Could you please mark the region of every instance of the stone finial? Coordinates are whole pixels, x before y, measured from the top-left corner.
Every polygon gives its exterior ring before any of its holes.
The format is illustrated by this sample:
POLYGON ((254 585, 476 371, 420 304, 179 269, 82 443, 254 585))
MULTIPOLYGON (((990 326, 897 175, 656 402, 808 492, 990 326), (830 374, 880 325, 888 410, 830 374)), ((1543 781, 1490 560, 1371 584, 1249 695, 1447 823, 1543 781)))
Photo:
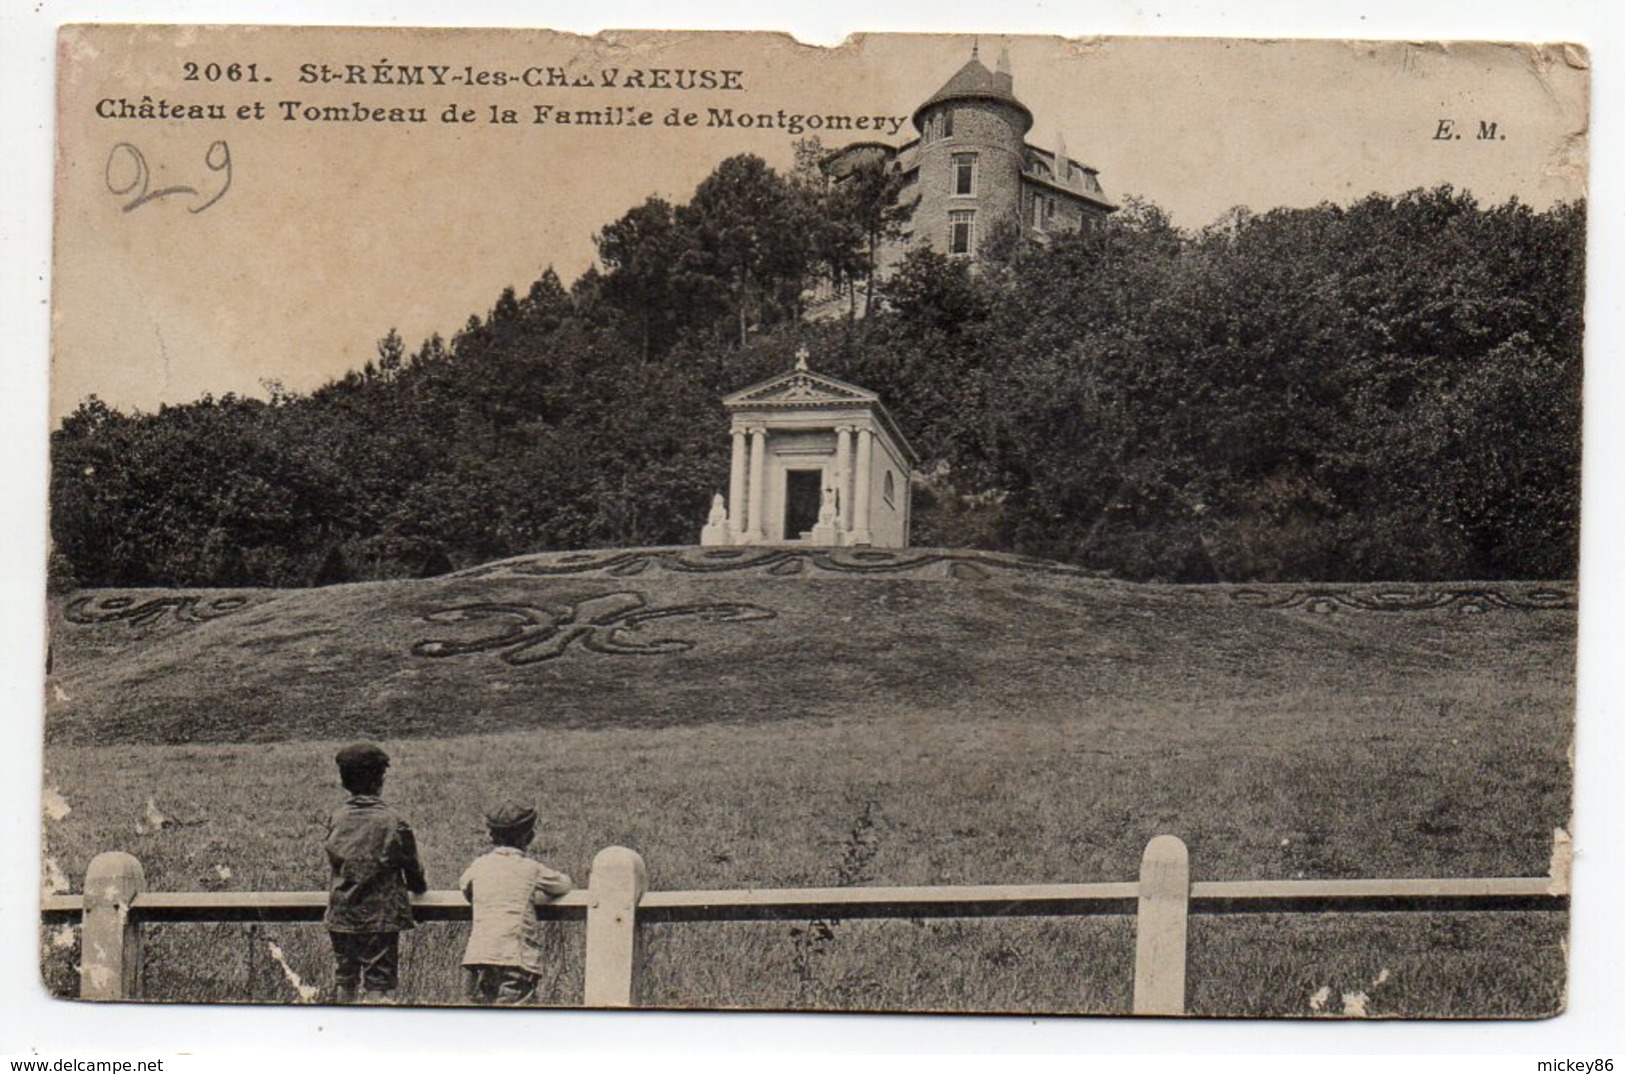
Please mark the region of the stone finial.
POLYGON ((808 361, 810 354, 807 346, 803 345, 798 348, 795 355, 796 359, 796 370, 802 372, 808 371, 808 361))
POLYGON ((1001 75, 1012 76, 1012 67, 1008 47, 1007 45, 1002 45, 997 60, 996 73, 1001 75))
POLYGON ((826 486, 823 491, 818 520, 820 524, 833 523, 837 514, 836 489, 832 486, 826 486))
POLYGON ((837 493, 833 486, 825 486, 822 491, 820 507, 817 521, 811 532, 812 543, 823 546, 833 546, 838 543, 840 526, 838 522, 837 493))
POLYGON ((727 506, 724 496, 719 492, 714 495, 707 521, 702 528, 700 542, 702 546, 709 547, 731 544, 727 506))

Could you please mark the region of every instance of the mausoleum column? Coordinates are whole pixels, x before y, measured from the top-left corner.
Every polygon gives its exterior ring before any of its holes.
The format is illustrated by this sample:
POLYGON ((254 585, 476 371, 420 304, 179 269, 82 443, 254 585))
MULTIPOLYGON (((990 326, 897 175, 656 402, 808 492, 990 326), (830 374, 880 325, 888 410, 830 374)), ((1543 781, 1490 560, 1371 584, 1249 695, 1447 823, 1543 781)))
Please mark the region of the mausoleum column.
POLYGON ((751 429, 752 440, 750 448, 747 537, 753 540, 764 539, 763 494, 767 433, 764 427, 758 426, 751 429))
POLYGON ((861 428, 858 432, 852 536, 852 544, 868 544, 872 542, 870 531, 870 501, 872 493, 871 480, 873 431, 861 428))
POLYGON ((732 429, 732 454, 729 489, 729 512, 728 527, 730 535, 737 537, 745 530, 746 432, 741 426, 732 429))
POLYGON ((853 429, 849 426, 841 426, 836 429, 837 438, 835 478, 838 495, 838 513, 837 530, 842 533, 850 531, 852 522, 852 457, 851 442, 853 429))

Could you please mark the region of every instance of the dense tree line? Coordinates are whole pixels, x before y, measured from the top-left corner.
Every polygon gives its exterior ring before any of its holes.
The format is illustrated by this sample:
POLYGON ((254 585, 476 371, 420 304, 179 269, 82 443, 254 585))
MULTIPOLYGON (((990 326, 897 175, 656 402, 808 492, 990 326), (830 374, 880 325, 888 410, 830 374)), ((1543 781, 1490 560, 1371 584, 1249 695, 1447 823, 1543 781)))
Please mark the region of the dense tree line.
POLYGON ((729 444, 718 396, 788 368, 799 345, 809 345, 817 368, 879 390, 926 461, 917 491, 915 541, 1005 549, 1065 560, 1131 577, 1190 580, 1571 577, 1577 569, 1584 207, 1484 206, 1449 188, 1255 215, 1239 208, 1199 234, 1177 231, 1154 206, 1133 203, 1100 227, 1038 246, 1014 234, 990 237, 978 269, 922 251, 877 280, 873 252, 896 228, 895 185, 879 171, 831 188, 820 180, 810 146, 795 171, 781 176, 753 156, 725 160, 682 206, 651 198, 599 232, 600 265, 567 287, 549 270, 522 295, 510 288, 448 341, 432 337, 413 350, 390 331, 367 366, 306 395, 273 388, 267 401, 231 396, 127 414, 87 399, 52 436, 53 579, 57 585, 295 585, 425 575, 532 550, 694 542, 711 494, 726 484, 729 444), (805 319, 805 294, 818 279, 848 294, 876 291, 870 315, 805 319))

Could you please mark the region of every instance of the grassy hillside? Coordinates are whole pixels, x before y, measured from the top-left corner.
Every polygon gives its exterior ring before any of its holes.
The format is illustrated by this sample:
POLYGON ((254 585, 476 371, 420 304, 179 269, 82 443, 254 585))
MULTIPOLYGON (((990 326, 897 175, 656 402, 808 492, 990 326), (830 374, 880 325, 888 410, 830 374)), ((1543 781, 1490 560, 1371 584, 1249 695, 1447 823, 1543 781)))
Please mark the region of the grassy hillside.
POLYGON ((555 556, 511 561, 444 578, 274 592, 89 591, 59 607, 53 631, 54 685, 47 729, 51 741, 82 744, 274 741, 361 734, 401 737, 537 728, 665 727, 889 714, 935 720, 955 712, 990 720, 1183 705, 1227 710, 1290 691, 1311 720, 1312 698, 1394 698, 1414 707, 1425 690, 1446 707, 1472 702, 1454 693, 1464 676, 1480 688, 1549 690, 1572 679, 1573 617, 1564 611, 1505 609, 1471 598, 1471 587, 1397 590, 1402 594, 1470 594, 1431 612, 1258 607, 1302 589, 1155 586, 1107 582, 1006 557, 922 552, 878 561, 823 557, 853 570, 825 569, 810 557, 750 552, 756 561, 667 552, 601 557, 608 569, 555 556), (511 633, 517 645, 457 654, 434 646, 511 633), (456 611, 484 605, 485 618, 456 611))
MULTIPOLYGON (((655 887, 1129 879, 1150 836, 1171 831, 1189 843, 1196 878, 1543 875, 1555 826, 1567 826, 1575 616, 1568 592, 1533 586, 1183 588, 1116 583, 1008 557, 915 551, 891 557, 660 550, 507 561, 442 579, 297 591, 83 593, 55 610, 47 780, 72 811, 46 825, 53 866, 76 879, 94 852, 117 847, 139 855, 155 888, 320 888, 320 816, 340 797, 330 763, 336 742, 363 734, 383 739, 397 759, 386 794, 415 821, 434 886, 448 886, 481 846, 480 803, 510 790, 545 802, 539 855, 582 879, 597 847, 620 842, 643 852, 655 887)), ((667 1003, 1110 1011, 1126 1006, 1131 929, 1121 921, 662 926, 649 955, 656 1000, 667 1003)), ((1192 1001, 1196 1009, 1233 1013, 1338 1013, 1343 993, 1369 993, 1369 1013, 1538 1014, 1561 1003, 1563 915, 1205 919, 1193 928, 1192 1001)), ((284 927, 229 941, 243 955, 203 972, 191 946, 219 943, 212 930, 186 927, 156 940, 152 972, 158 992, 286 1001, 293 993, 266 951, 270 936, 304 980, 329 973, 317 930, 284 927)), ((452 1001, 459 931, 438 925, 415 935, 408 987, 418 1001, 452 1001)), ((562 957, 557 998, 570 1000, 579 959, 562 957)), ((46 960, 60 985, 66 950, 46 960)))

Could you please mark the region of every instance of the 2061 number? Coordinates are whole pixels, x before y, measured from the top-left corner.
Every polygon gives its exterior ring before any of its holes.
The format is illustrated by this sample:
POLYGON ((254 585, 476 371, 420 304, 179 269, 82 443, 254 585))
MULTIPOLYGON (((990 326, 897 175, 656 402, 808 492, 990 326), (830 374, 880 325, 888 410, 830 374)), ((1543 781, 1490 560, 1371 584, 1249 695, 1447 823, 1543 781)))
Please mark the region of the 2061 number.
POLYGON ((242 82, 255 83, 269 80, 258 75, 256 63, 209 63, 185 62, 183 66, 183 81, 233 82, 242 82))

